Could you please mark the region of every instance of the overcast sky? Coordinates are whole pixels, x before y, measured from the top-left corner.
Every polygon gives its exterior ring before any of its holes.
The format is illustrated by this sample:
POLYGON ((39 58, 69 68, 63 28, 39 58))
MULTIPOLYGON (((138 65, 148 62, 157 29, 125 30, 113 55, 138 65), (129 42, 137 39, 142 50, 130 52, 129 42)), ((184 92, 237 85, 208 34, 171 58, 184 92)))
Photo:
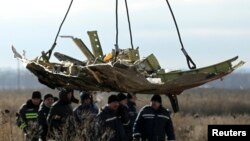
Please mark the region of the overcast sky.
MULTIPOLYGON (((217 63, 233 57, 239 55, 240 59, 245 61, 250 62, 250 0, 169 0, 176 17, 182 36, 185 47, 196 63, 198 67, 202 67, 217 63)), ((0 68, 16 68, 17 64, 11 51, 11 45, 14 45, 18 51, 26 50, 27 58, 33 59, 41 54, 41 51, 47 51, 51 46, 60 23, 71 0, 0 0, 0 68)), ((164 68, 175 69, 187 69, 186 61, 182 54, 173 21, 165 0, 128 0, 132 25, 134 40, 134 45, 140 47, 141 57, 145 57, 151 53, 155 54, 164 68)), ((73 35, 71 36, 82 38, 86 45, 90 48, 90 43, 86 32, 92 30, 98 30, 104 53, 110 52, 114 47, 115 39, 115 0, 74 0, 71 10, 63 27, 60 35, 73 35)), ((119 44, 120 48, 126 48, 130 47, 129 36, 125 9, 124 0, 120 0, 119 22, 120 26, 120 37, 119 44)), ((80 51, 70 39, 65 39, 59 38, 55 51, 67 54, 79 59, 84 60, 85 58, 80 51)), ((242 69, 250 69, 250 64, 248 63, 242 69)))

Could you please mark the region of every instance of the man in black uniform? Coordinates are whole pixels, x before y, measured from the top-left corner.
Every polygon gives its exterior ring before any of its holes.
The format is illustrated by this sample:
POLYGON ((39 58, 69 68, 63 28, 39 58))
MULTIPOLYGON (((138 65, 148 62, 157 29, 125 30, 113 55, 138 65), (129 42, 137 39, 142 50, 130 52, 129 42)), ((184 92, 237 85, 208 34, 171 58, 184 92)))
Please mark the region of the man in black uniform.
POLYGON ((41 93, 38 91, 34 91, 32 94, 32 98, 28 100, 25 104, 22 105, 18 113, 17 114, 17 124, 23 131, 25 135, 26 139, 26 140, 33 141, 38 141, 37 128, 37 121, 39 106, 41 102, 41 93))
POLYGON ((82 91, 80 94, 81 104, 82 105, 80 105, 74 109, 74 118, 76 122, 76 134, 78 138, 80 138, 85 141, 85 140, 88 141, 96 140, 95 137, 95 132, 92 131, 95 131, 96 115, 98 114, 99 110, 93 101, 93 99, 92 95, 88 92, 82 91))
POLYGON ((167 137, 168 141, 174 141, 175 139, 174 129, 173 126, 169 111, 162 107, 162 101, 160 95, 155 95, 151 98, 151 102, 150 106, 146 106, 140 110, 140 111, 137 117, 134 125, 133 136, 135 141, 142 139, 142 141, 165 141, 166 136, 167 134, 167 137))
POLYGON ((135 120, 137 116, 136 103, 136 96, 135 94, 131 94, 129 92, 127 96, 128 102, 127 106, 128 105, 129 114, 130 122, 128 126, 127 133, 129 140, 130 141, 134 140, 133 139, 133 127, 135 120))
POLYGON ((97 129, 99 129, 99 133, 98 136, 102 136, 107 135, 101 140, 110 141, 127 141, 126 134, 121 121, 117 116, 117 113, 116 113, 119 106, 119 104, 118 99, 116 95, 112 95, 108 97, 108 105, 104 107, 104 109, 99 113, 97 117, 98 119, 97 125, 97 129))
POLYGON ((74 116, 75 120, 77 123, 78 124, 82 125, 84 122, 84 120, 90 121, 89 120, 94 118, 98 113, 99 110, 98 110, 97 106, 93 103, 92 96, 89 92, 84 92, 84 91, 80 93, 81 105, 80 105, 74 109, 74 116))
POLYGON ((130 122, 129 109, 127 104, 128 102, 127 96, 123 93, 119 93, 117 96, 119 101, 119 107, 117 111, 117 115, 119 119, 120 119, 122 123, 126 134, 126 138, 129 139, 129 126, 130 122))
POLYGON ((46 121, 49 112, 50 110, 50 108, 54 102, 54 98, 52 94, 47 94, 44 96, 43 103, 41 103, 40 108, 38 112, 38 122, 40 133, 40 140, 43 141, 47 141, 47 136, 48 128, 47 119, 46 121))
POLYGON ((47 120, 49 127, 49 134, 53 136, 57 141, 68 140, 74 140, 71 138, 74 138, 74 127, 73 110, 71 104, 73 94, 73 90, 63 90, 59 92, 59 100, 53 104, 48 115, 47 120))

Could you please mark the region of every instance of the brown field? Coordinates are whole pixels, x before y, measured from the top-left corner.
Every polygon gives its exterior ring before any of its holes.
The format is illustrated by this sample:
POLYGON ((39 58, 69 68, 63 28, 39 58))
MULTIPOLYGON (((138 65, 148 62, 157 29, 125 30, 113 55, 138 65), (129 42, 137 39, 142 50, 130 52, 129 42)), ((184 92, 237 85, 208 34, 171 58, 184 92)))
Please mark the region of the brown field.
MULTIPOLYGON (((179 100, 181 111, 180 113, 174 114, 172 116, 175 127, 176 135, 178 141, 207 141, 207 125, 212 124, 250 124, 250 91, 232 90, 204 89, 194 89, 185 92, 179 96, 179 100)), ((15 114, 18 110, 21 104, 25 102, 30 96, 33 90, 10 91, 6 91, 2 90, 0 93, 0 141, 22 141, 23 139, 22 133, 15 125, 15 114), (5 113, 4 110, 7 109, 11 112, 9 113, 5 113)), ((150 96, 146 95, 138 95, 138 109, 148 103, 150 96)), ((98 103, 100 107, 104 105, 106 100, 105 94, 97 96, 103 100, 98 103)), ((48 89, 44 89, 40 91, 44 94, 49 92, 55 94, 58 92, 48 89)), ((164 98, 164 106, 169 108, 169 103, 167 98, 164 98)))

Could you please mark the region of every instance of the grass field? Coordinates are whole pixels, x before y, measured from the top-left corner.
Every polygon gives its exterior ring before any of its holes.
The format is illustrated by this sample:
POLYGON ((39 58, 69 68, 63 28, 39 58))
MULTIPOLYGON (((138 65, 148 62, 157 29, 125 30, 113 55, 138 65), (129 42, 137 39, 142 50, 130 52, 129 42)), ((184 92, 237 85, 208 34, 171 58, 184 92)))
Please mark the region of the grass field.
MULTIPOLYGON (((178 141, 207 141, 207 125, 212 124, 250 124, 250 91, 234 90, 205 89, 194 89, 185 92, 179 96, 179 100, 181 112, 172 115, 173 120, 178 141)), ((33 90, 10 91, 6 91, 2 90, 0 93, 0 141, 22 141, 23 138, 22 133, 15 125, 15 114, 18 110, 21 104, 23 104, 30 96, 33 90), (11 113, 5 113, 5 109, 9 110, 11 113)), ((149 103, 150 96, 146 95, 138 95, 138 100, 137 104, 139 108, 149 103)), ((98 104, 99 107, 103 106, 106 102, 106 98, 105 94, 101 94, 103 95, 98 95, 98 99, 101 99, 98 104)), ((57 96, 57 91, 46 89, 40 90, 44 94, 49 92, 57 96)), ((163 96, 164 106, 169 107, 169 103, 168 99, 163 96)))

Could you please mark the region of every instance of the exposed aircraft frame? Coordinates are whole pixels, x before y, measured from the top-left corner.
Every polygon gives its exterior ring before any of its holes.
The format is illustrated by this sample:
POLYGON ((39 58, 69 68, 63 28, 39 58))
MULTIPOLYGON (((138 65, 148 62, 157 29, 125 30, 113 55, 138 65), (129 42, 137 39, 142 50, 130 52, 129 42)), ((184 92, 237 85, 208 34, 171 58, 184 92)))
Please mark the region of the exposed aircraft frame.
MULTIPOLYGON (((53 63, 48 60, 44 54, 41 56, 33 60, 29 60, 18 53, 14 47, 11 47, 15 56, 17 58, 26 64, 27 69, 37 76, 39 82, 53 89, 58 88, 65 88, 83 91, 95 91, 118 92, 123 92, 141 94, 163 94, 168 96, 175 112, 179 111, 177 96, 185 90, 200 86, 206 83, 223 77, 229 74, 239 67, 243 65, 244 61, 241 61, 235 65, 232 63, 238 59, 238 56, 220 63, 202 68, 185 71, 177 71, 165 72, 165 70, 161 68, 157 60, 153 54, 144 59, 140 59, 139 50, 138 49, 125 49, 120 51, 116 58, 111 58, 107 61, 104 61, 105 56, 103 54, 97 31, 88 32, 92 47, 92 53, 87 47, 82 40, 71 36, 65 36, 72 39, 86 57, 87 57, 88 61, 81 61, 60 53, 54 53, 55 57, 62 63, 53 63)), ((115 50, 111 55, 115 56, 115 50)))

